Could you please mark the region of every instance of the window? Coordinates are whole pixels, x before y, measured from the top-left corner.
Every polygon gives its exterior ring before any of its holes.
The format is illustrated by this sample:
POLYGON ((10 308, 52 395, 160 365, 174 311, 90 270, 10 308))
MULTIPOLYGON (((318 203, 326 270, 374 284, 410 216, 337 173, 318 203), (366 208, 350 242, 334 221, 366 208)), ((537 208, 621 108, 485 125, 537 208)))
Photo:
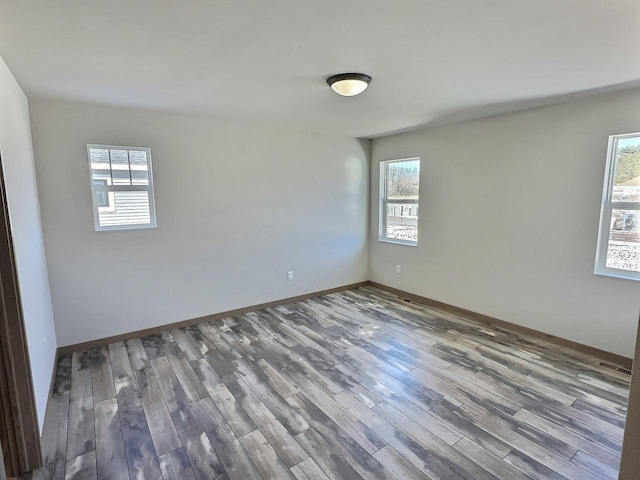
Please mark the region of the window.
POLYGON ((389 242, 411 245, 417 245, 418 237, 419 178, 420 164, 420 158, 413 158, 400 160, 382 161, 380 167, 380 221, 379 240, 389 242))
POLYGON ((607 161, 596 258, 595 273, 629 279, 640 280, 640 133, 610 136, 607 161))
POLYGON ((156 225, 151 164, 151 153, 149 148, 96 145, 87 145, 90 168, 94 218, 96 231, 147 228, 154 228, 156 225))

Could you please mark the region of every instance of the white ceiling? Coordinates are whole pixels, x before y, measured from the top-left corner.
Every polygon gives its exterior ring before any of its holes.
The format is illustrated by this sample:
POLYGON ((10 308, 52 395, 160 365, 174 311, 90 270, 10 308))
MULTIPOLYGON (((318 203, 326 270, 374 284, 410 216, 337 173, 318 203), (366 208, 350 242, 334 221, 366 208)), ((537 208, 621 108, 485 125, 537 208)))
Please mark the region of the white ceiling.
POLYGON ((201 0, 64 0, 0 0, 0 53, 29 97, 47 97, 211 116, 217 118, 284 125, 298 129, 370 138, 423 125, 440 124, 559 101, 580 92, 640 84, 640 0, 201 0), (347 71, 365 72, 374 78, 370 88, 359 97, 345 98, 334 94, 325 83, 326 76, 347 71))

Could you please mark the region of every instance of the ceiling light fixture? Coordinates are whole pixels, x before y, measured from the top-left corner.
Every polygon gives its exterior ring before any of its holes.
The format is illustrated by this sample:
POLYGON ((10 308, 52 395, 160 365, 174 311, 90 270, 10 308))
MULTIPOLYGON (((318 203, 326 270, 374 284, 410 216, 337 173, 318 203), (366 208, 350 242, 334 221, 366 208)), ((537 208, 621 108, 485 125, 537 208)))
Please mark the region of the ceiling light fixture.
POLYGON ((332 88, 333 91, 343 96, 354 96, 363 92, 368 86, 373 78, 368 75, 359 73, 344 73, 331 76, 326 80, 328 85, 332 88))

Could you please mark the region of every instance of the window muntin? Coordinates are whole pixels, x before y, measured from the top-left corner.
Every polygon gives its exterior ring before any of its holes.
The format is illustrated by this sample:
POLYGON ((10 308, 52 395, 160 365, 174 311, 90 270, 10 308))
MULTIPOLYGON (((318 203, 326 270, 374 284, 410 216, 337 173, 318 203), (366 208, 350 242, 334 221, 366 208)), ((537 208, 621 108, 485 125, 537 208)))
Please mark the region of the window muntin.
POLYGON ((151 153, 149 148, 100 145, 87 145, 90 170, 95 227, 96 231, 129 229, 152 228, 156 227, 153 187, 153 180, 151 166, 151 153))
POLYGON ((380 210, 379 241, 390 242, 417 246, 418 236, 419 180, 420 158, 411 158, 407 159, 383 161, 380 165, 380 210))
POLYGON ((640 280, 640 132, 632 134, 614 135, 609 138, 609 143, 602 203, 596 261, 594 273, 636 280, 640 280))

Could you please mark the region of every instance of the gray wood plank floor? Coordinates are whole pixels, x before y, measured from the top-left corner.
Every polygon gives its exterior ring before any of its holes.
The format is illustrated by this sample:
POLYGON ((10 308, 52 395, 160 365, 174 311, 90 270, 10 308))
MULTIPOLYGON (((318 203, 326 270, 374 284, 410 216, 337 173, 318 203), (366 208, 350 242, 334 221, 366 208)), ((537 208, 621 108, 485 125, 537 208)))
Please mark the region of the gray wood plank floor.
POLYGON ((598 359, 504 330, 472 323, 451 314, 404 301, 379 288, 360 288, 166 332, 60 357, 43 433, 44 467, 33 474, 35 479, 416 479, 617 479, 629 384, 625 376, 598 366, 598 359))

